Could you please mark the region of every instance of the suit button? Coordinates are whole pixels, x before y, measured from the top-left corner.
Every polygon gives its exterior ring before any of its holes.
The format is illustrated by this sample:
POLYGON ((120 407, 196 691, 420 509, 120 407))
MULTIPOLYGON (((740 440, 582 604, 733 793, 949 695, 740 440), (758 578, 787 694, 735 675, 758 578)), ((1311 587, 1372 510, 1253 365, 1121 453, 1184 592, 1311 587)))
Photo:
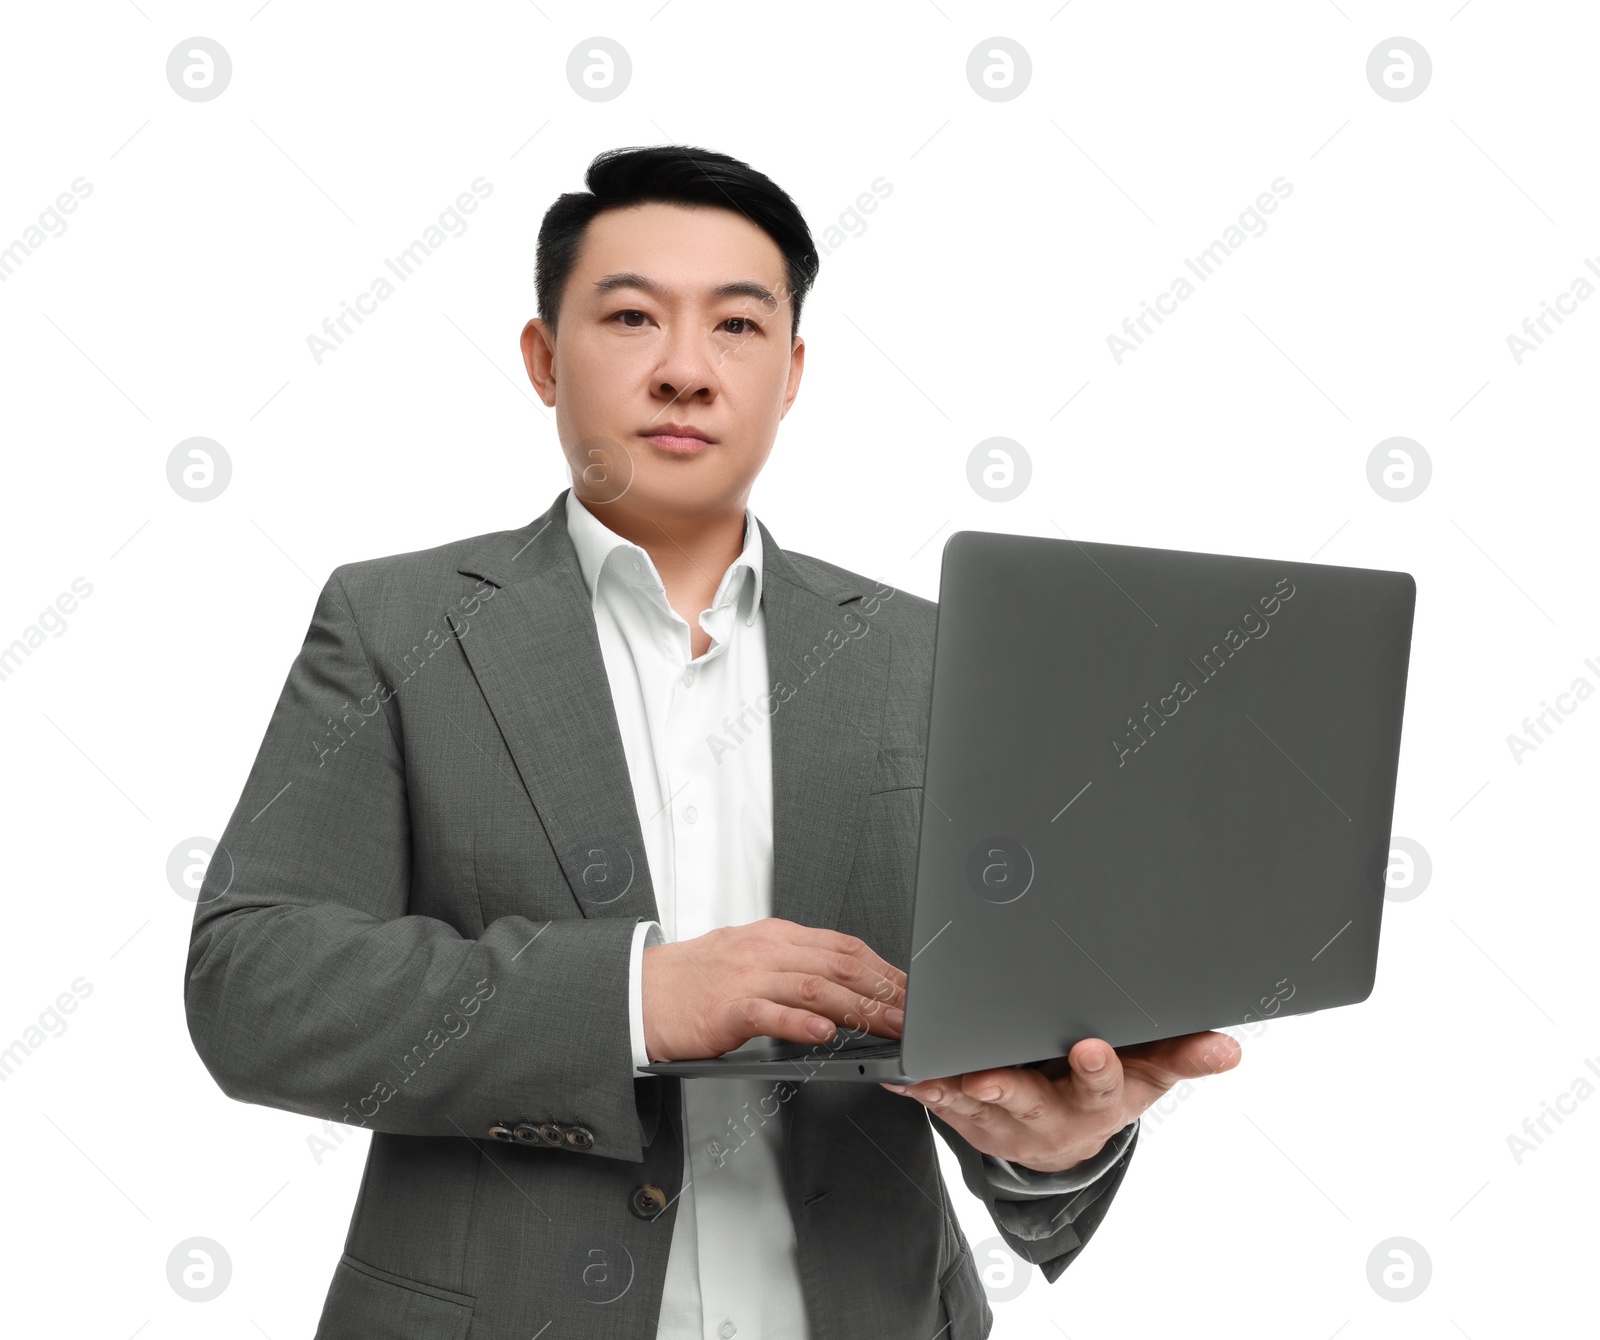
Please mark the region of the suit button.
POLYGON ((658 1185, 646 1183, 636 1187, 630 1195, 630 1208, 637 1217, 648 1220, 654 1218, 665 1208, 667 1201, 664 1191, 658 1185))
POLYGON ((558 1147, 564 1145, 563 1132, 563 1127, 556 1123, 548 1122, 540 1125, 537 1129, 537 1138, 539 1142, 552 1147, 558 1147))
POLYGON ((516 1142, 526 1144, 535 1144, 539 1143, 538 1133, 535 1127, 527 1123, 521 1123, 516 1126, 513 1134, 516 1142))
POLYGON ((592 1133, 587 1127, 580 1124, 568 1128, 565 1135, 566 1142, 569 1146, 579 1149, 590 1149, 594 1143, 594 1138, 592 1133))
POLYGON ((514 1132, 506 1126, 497 1123, 489 1128, 488 1137, 495 1140, 505 1142, 513 1142, 515 1138, 514 1132))

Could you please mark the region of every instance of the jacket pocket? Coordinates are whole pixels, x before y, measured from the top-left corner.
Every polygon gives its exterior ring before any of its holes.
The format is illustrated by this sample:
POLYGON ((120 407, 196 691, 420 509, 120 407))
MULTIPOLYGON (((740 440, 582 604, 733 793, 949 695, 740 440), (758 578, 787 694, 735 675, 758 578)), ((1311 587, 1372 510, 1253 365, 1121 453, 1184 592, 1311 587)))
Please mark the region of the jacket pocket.
POLYGON ((939 1292, 950 1326, 940 1340, 984 1340, 992 1330, 993 1316, 980 1282, 970 1250, 964 1249, 939 1280, 939 1292))
POLYGON ((921 746, 888 746, 878 748, 870 792, 874 794, 903 789, 919 789, 923 786, 926 763, 926 749, 921 746))
POLYGON ((369 1265, 345 1253, 337 1265, 314 1340, 466 1340, 475 1301, 473 1297, 428 1285, 369 1265))

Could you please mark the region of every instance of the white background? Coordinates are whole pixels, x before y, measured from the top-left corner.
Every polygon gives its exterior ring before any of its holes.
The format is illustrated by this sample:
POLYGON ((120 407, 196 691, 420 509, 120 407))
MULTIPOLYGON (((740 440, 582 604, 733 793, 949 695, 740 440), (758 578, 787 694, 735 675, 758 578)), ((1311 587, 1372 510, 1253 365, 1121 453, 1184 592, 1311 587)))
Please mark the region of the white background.
MULTIPOLYGON (((1434 876, 1419 898, 1387 904, 1377 988, 1364 1005, 1271 1024, 1236 1069, 1153 1111, 1109 1219, 1063 1278, 996 1305, 995 1336, 1487 1337, 1593 1333, 1597 1100, 1585 1097, 1519 1164, 1507 1141, 1600 1058, 1593 839, 1596 699, 1518 763, 1506 738, 1597 662, 1594 396, 1600 301, 1586 301, 1519 365, 1506 340, 1600 258, 1594 163, 1596 21, 1589 5, 1305 0, 1247 5, 887 3, 836 5, 482 3, 458 6, 100 3, 8 8, 0 54, 0 246, 10 245, 80 176, 93 193, 0 284, 5 474, 0 646, 81 577, 94 591, 0 686, 8 881, 0 1001, 0 1047, 19 1037, 80 977, 93 993, 0 1084, 10 1334, 308 1337, 343 1242, 368 1136, 316 1153, 309 1119, 225 1099, 191 1050, 181 996, 192 906, 167 884, 167 856, 188 837, 220 834, 327 573, 337 564, 527 523, 568 482, 550 419, 525 382, 518 355, 541 213, 603 147, 674 140, 742 156, 791 191, 819 236, 880 176, 893 192, 827 256, 803 317, 807 377, 751 504, 781 543, 933 597, 943 536, 968 527, 1406 570, 1419 586, 1395 829, 1427 849, 1434 876), (477 213, 319 367, 306 340, 480 176, 494 188, 477 213), (1212 278, 1119 366, 1106 341, 1281 176, 1294 191, 1212 278), (184 101, 166 83, 167 53, 198 33, 231 53, 232 83, 214 102, 184 101), (1015 502, 991 504, 967 485, 968 453, 997 434, 1024 445, 1034 480, 1015 502), (186 1302, 166 1282, 168 1253, 192 1235, 224 1244, 234 1278, 215 1302, 186 1302), (569 51, 599 33, 628 49, 633 81, 614 101, 580 99, 564 75, 569 51), (168 487, 168 453, 196 434, 224 444, 234 473, 221 497, 197 505, 168 487), (985 101, 966 82, 967 54, 998 33, 1030 52, 1032 83, 1012 101, 985 101), (1384 100, 1366 81, 1368 52, 1398 34, 1429 51, 1432 83, 1411 102, 1384 100), (1420 497, 1397 504, 1368 485, 1368 454, 1396 434, 1423 444, 1434 472, 1420 497), (1387 1300, 1367 1282, 1368 1254, 1395 1235, 1422 1244, 1433 1279, 1413 1302, 1387 1300)), ((973 1244, 995 1231, 945 1160, 973 1244)))

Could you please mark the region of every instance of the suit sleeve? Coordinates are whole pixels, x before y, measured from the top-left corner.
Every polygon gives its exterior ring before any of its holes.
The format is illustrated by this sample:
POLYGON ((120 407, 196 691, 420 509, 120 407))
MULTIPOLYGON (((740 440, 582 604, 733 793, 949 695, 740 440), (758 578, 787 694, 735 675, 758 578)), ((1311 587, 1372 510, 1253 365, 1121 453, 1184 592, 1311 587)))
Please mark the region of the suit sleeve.
MULTIPOLYGON (((1085 1185, 1071 1191, 1040 1194, 1007 1190, 995 1183, 1006 1180, 993 1163, 931 1111, 928 1118, 956 1156, 968 1191, 984 1202, 1003 1240, 1020 1258, 1038 1265, 1048 1282, 1054 1283, 1081 1251, 1106 1214, 1125 1174, 1137 1140, 1137 1121, 1108 1141, 1107 1150, 1122 1142, 1121 1150, 1112 1154, 1110 1163, 1085 1185)), ((1024 1182, 1041 1180, 1051 1175, 1028 1173, 1018 1178, 1024 1182)), ((1060 1179, 1075 1180, 1073 1174, 1059 1174, 1060 1179)))
POLYGON ((652 1134, 656 1079, 634 1081, 628 972, 636 922, 624 918, 497 919, 471 940, 442 919, 409 913, 411 820, 397 700, 370 663, 339 568, 322 590, 303 646, 290 670, 240 798, 211 861, 195 909, 185 980, 185 1015, 197 1053, 224 1093, 235 1099, 402 1135, 486 1137, 493 1126, 555 1121, 587 1127, 593 1144, 571 1152, 640 1161, 652 1134))
POLYGON ((1082 1190, 1111 1170, 1131 1143, 1137 1131, 1137 1119, 1110 1138, 1096 1155, 1066 1172, 1050 1173, 1039 1172, 986 1153, 981 1155, 986 1176, 1004 1199, 1026 1199, 1082 1190))

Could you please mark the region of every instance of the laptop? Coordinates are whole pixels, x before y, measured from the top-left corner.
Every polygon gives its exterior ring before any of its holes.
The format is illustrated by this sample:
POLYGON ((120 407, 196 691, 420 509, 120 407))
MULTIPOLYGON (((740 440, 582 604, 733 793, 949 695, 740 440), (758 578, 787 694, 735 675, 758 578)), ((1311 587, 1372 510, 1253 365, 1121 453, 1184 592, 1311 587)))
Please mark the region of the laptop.
POLYGON ((747 1076, 903 1083, 1061 1057, 1086 1036, 1119 1046, 1363 1002, 1375 983, 1415 597, 1414 578, 1403 572, 959 530, 943 552, 904 1027, 898 1042, 843 1028, 828 1042, 802 1044, 761 1037, 719 1057, 648 1064, 647 1072, 688 1078, 747 1076))

